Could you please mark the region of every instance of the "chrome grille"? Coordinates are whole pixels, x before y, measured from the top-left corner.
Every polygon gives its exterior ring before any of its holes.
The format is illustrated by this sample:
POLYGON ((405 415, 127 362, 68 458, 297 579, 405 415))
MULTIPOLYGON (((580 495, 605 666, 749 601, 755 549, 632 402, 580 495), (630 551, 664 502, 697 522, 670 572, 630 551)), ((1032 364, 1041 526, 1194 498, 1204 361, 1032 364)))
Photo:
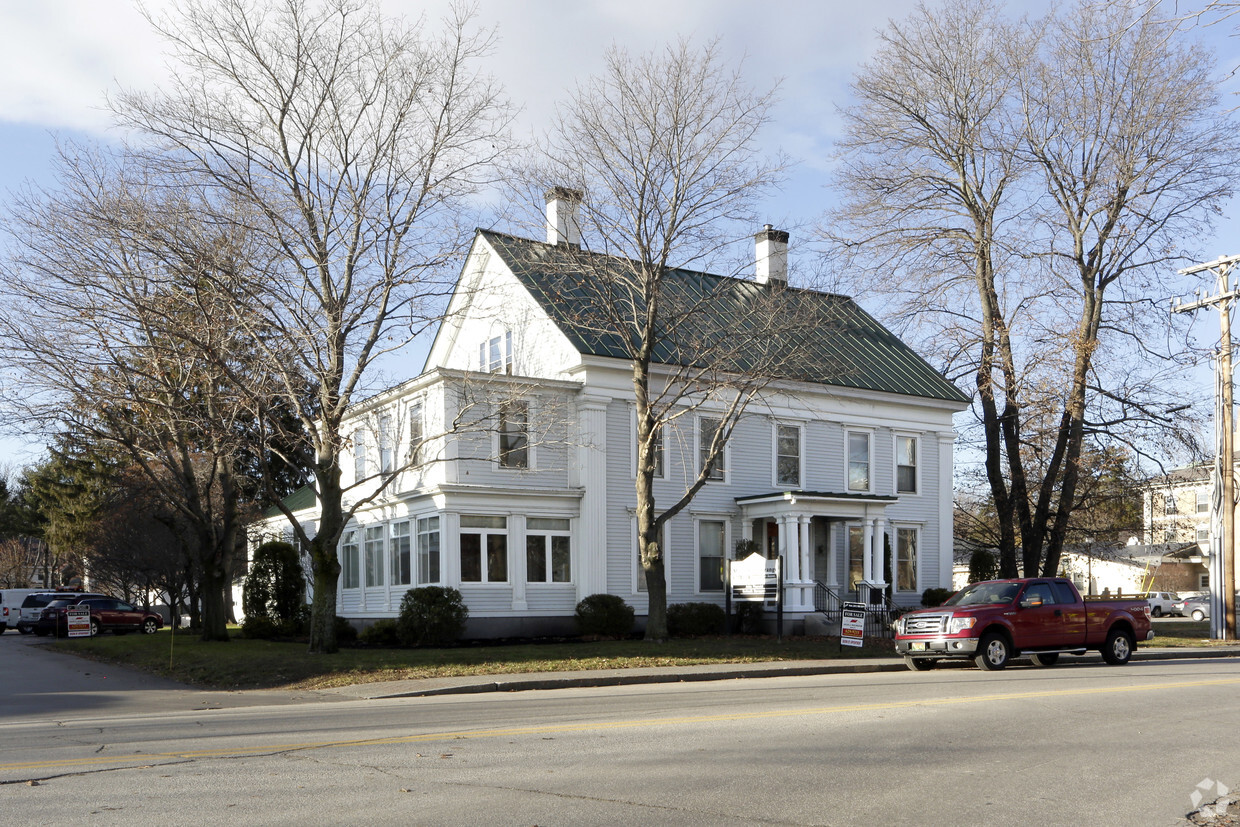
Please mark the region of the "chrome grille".
POLYGON ((909 615, 904 618, 906 635, 936 635, 945 633, 947 622, 950 615, 944 614, 934 614, 932 615, 909 615))

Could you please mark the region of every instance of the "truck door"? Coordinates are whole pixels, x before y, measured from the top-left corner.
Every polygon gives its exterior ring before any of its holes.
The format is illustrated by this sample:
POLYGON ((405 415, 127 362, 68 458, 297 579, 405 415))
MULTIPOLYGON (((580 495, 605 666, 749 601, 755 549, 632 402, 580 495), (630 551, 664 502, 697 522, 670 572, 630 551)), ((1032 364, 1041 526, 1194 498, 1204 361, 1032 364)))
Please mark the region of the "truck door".
POLYGON ((1014 643, 1019 648, 1054 647, 1062 634, 1062 607, 1057 608, 1053 591, 1049 583, 1044 581, 1036 581, 1028 584, 1017 601, 1015 611, 1011 617, 1016 633, 1014 643))
POLYGON ((1062 633, 1065 646, 1084 646, 1086 637, 1086 615, 1084 603, 1079 601, 1076 593, 1070 584, 1066 581, 1056 580, 1051 583, 1056 599, 1056 606, 1063 614, 1062 633))

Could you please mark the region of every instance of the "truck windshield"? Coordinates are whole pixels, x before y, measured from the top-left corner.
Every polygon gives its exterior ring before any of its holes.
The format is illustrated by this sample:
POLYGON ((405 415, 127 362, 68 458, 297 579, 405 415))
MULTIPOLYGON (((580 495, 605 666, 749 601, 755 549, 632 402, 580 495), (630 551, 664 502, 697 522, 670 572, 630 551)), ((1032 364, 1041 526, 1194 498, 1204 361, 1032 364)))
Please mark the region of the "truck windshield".
POLYGON ((957 593, 943 605, 954 606, 962 606, 1012 603, 1020 589, 1020 584, 1016 583, 992 582, 983 582, 969 585, 957 593))

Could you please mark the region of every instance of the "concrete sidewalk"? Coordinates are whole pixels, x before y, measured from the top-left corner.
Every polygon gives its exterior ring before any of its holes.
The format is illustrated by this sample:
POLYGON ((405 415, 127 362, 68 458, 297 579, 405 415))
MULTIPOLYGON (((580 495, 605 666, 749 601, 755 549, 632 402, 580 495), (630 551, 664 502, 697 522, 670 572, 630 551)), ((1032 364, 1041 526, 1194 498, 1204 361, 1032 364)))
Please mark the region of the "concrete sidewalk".
MULTIPOLYGON (((702 665, 560 672, 524 673, 402 680, 357 684, 328 690, 341 696, 359 699, 376 699, 589 687, 821 675, 906 671, 907 667, 900 657, 881 657, 702 665)), ((1240 657, 1240 646, 1199 648, 1140 648, 1133 656, 1134 661, 1157 660, 1190 660, 1240 657)), ((1102 663, 1102 657, 1094 652, 1084 656, 1071 656, 1061 661, 1060 665, 1102 663)), ((945 665, 952 667, 971 666, 971 662, 960 661, 945 665)), ((1015 663, 1028 662, 1018 657, 1015 663)))

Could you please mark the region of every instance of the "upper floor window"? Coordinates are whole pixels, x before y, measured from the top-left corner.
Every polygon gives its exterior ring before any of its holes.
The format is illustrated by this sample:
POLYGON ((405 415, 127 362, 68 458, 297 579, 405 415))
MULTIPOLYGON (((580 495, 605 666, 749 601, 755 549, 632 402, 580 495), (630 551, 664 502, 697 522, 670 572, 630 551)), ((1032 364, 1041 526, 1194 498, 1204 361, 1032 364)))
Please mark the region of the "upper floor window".
POLYGON ((409 462, 415 466, 420 465, 424 460, 423 450, 424 436, 423 410, 421 403, 414 403, 409 406, 407 415, 409 419, 409 462))
POLYGON ((354 458, 354 471, 355 481, 362 481, 367 475, 367 454, 365 437, 365 433, 363 429, 359 428, 354 430, 352 438, 354 458))
POLYGON ((1169 516, 1178 514, 1178 509, 1175 492, 1171 491, 1167 491, 1164 496, 1165 514, 1169 516))
POLYGON ((506 331, 504 334, 492 337, 480 344, 479 353, 479 368, 481 372, 513 374, 513 344, 511 331, 506 331))
MULTIPOLYGON (((664 443, 663 428, 656 423, 651 439, 651 448, 653 455, 653 476, 658 479, 665 479, 664 443)), ((634 475, 636 475, 638 458, 638 432, 636 410, 632 419, 632 431, 634 435, 633 460, 634 475)))
POLYGON ((724 451, 722 447, 715 456, 711 458, 711 450, 717 434, 722 426, 722 422, 718 419, 702 417, 698 421, 699 468, 704 470, 704 475, 707 480, 714 480, 721 481, 725 479, 724 451))
POLYGON ((847 486, 849 491, 867 492, 871 490, 870 473, 871 461, 870 434, 865 432, 848 432, 847 437, 848 463, 847 472, 847 486))
POLYGON ((499 408, 499 422, 498 431, 499 447, 498 454, 500 468, 529 468, 528 430, 529 420, 529 404, 523 401, 508 401, 501 404, 499 408))
POLYGON ((776 425, 776 485, 798 488, 801 486, 801 429, 798 425, 776 425))
POLYGON ((1210 491, 1204 489, 1196 491, 1196 510, 1198 514, 1207 513, 1210 511, 1210 491))
POLYGON ((391 473, 394 468, 394 435, 392 431, 393 420, 390 415, 385 415, 380 418, 379 427, 379 445, 380 467, 381 472, 385 474, 391 473))
POLYGON ((897 436, 896 441, 896 493, 917 493, 918 487, 918 441, 915 437, 897 436))

